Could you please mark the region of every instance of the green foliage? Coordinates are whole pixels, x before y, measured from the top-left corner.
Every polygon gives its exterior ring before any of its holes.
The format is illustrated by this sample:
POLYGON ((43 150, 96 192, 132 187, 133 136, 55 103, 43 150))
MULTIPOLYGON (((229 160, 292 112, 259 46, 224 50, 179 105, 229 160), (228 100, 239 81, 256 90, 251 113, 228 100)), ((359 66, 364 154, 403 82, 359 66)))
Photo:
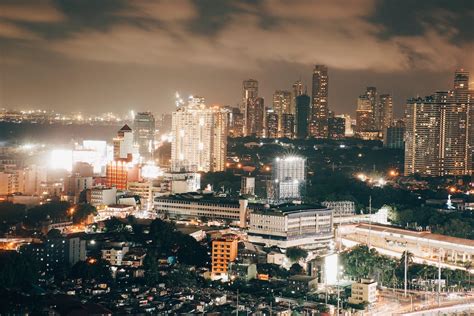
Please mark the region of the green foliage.
POLYGON ((27 211, 27 217, 25 221, 28 225, 33 226, 37 226, 40 222, 49 218, 53 220, 63 220, 68 218, 69 216, 68 212, 71 207, 70 203, 62 201, 57 202, 53 202, 41 205, 36 206, 32 208, 27 211))
POLYGON ((289 272, 292 275, 300 275, 304 274, 304 271, 300 264, 296 263, 295 263, 290 267, 289 272))
POLYGON ((84 221, 89 215, 96 215, 97 213, 97 209, 93 206, 87 203, 77 204, 76 206, 73 213, 73 222, 76 223, 80 223, 84 221))
POLYGON ((77 262, 70 270, 70 277, 74 279, 78 279, 80 278, 86 281, 91 281, 106 282, 111 280, 112 278, 111 272, 109 267, 107 261, 100 259, 89 259, 89 260, 77 262))
POLYGON ((176 256, 179 262, 184 264, 196 266, 205 266, 209 259, 206 248, 199 243, 192 237, 181 233, 175 230, 174 224, 157 219, 151 223, 149 237, 152 241, 152 244, 159 252, 169 256, 176 256))
POLYGON ((409 227, 420 226, 424 227, 428 226, 431 228, 432 232, 460 238, 474 239, 474 212, 470 211, 456 212, 444 213, 446 212, 440 212, 433 208, 427 207, 410 207, 400 208, 400 207, 395 211, 396 215, 392 217, 392 221, 396 224, 404 227, 409 226, 409 227))
POLYGON ((20 288, 28 286, 35 283, 38 276, 36 267, 34 263, 31 259, 24 255, 20 254, 16 252, 4 252, 0 254, 0 288, 20 288))
POLYGON ((263 274, 267 274, 271 277, 273 277, 281 279, 285 279, 289 276, 289 272, 283 268, 278 265, 274 264, 267 263, 263 264, 259 264, 257 265, 257 269, 258 273, 263 274))
POLYGON ((62 235, 60 230, 56 229, 52 229, 50 230, 49 230, 47 234, 47 238, 50 239, 62 238, 62 235))
POLYGON ((305 250, 298 247, 291 247, 286 250, 286 255, 292 262, 296 262, 300 260, 300 259, 304 259, 308 256, 308 252, 305 250))

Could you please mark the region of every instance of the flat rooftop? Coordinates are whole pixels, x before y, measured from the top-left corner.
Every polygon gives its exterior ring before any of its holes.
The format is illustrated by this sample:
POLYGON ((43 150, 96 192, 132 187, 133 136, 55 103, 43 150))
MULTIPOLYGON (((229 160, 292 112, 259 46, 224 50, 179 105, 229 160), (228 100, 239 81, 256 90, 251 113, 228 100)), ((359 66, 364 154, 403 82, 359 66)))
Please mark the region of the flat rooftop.
POLYGON ((466 239, 438 234, 433 233, 426 231, 416 231, 399 228, 390 226, 378 225, 360 224, 356 226, 365 229, 369 229, 370 226, 371 231, 385 232, 387 233, 403 235, 435 241, 439 241, 472 247, 474 247, 474 240, 466 239))

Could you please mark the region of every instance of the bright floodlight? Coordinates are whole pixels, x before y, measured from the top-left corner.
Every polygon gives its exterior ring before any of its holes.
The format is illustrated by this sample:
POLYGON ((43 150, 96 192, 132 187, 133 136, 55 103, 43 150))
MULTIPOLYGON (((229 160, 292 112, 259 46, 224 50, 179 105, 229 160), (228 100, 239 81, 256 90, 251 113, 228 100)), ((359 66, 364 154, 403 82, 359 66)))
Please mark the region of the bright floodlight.
POLYGON ((51 157, 49 165, 51 169, 64 169, 68 171, 72 171, 72 165, 73 161, 72 156, 72 150, 68 150, 56 149, 51 152, 51 157))
POLYGON ((141 168, 142 177, 148 179, 155 179, 160 176, 163 175, 163 171, 157 166, 153 164, 150 163, 145 165, 141 168))
POLYGON ((325 257, 324 258, 324 268, 325 278, 326 284, 331 285, 337 284, 338 278, 337 273, 338 275, 338 255, 336 254, 332 254, 325 257))

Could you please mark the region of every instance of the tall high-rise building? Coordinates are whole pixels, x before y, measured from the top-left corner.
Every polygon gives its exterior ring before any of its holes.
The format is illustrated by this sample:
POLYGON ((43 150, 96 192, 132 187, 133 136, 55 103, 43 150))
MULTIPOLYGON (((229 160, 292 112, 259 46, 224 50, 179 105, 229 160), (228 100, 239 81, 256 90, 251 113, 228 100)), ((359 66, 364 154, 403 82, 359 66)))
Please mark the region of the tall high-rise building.
POLYGON ((299 96, 304 94, 305 93, 304 89, 305 91, 304 85, 300 79, 293 84, 292 89, 291 101, 290 112, 291 113, 296 115, 296 98, 299 96))
POLYGON ((328 138, 328 116, 329 112, 328 99, 328 68, 323 65, 316 65, 313 72, 312 83, 312 103, 311 108, 310 131, 310 136, 318 138, 328 138))
POLYGON ((393 121, 393 100, 391 94, 380 94, 379 98, 379 102, 377 108, 375 123, 376 125, 376 129, 383 132, 386 128, 390 127, 393 121))
POLYGON ((253 79, 243 80, 243 92, 242 97, 241 112, 243 113, 244 119, 244 135, 245 137, 248 133, 248 129, 247 125, 248 119, 248 109, 249 105, 254 103, 258 96, 258 81, 253 79))
POLYGON ((328 119, 328 126, 329 138, 336 139, 340 139, 345 137, 346 121, 347 120, 343 117, 339 117, 333 116, 328 119))
POLYGON ((228 118, 229 130, 229 136, 232 137, 242 137, 244 134, 244 116, 242 112, 239 108, 235 107, 230 107, 229 110, 228 118))
POLYGON ((253 99, 249 99, 247 105, 247 119, 246 126, 247 128, 246 135, 250 135, 260 137, 264 136, 265 115, 265 111, 264 98, 258 97, 253 99))
POLYGON ((126 124, 118 131, 117 136, 113 140, 113 154, 114 160, 125 159, 128 161, 132 161, 133 149, 133 140, 134 138, 132 129, 126 124))
POLYGON ((279 136, 283 138, 283 115, 286 114, 291 114, 291 93, 290 91, 282 90, 276 90, 274 94, 273 95, 273 109, 278 116, 278 126, 279 136))
POLYGON ((390 126, 385 128, 383 135, 383 146, 388 148, 397 149, 404 149, 405 124, 403 120, 399 120, 390 126))
POLYGON ((266 115, 266 137, 269 138, 277 138, 279 137, 278 132, 278 116, 274 111, 273 109, 268 109, 266 115))
POLYGON ((365 138, 362 136, 366 133, 375 131, 374 123, 374 119, 372 103, 371 99, 366 95, 368 94, 364 94, 359 96, 357 101, 356 120, 356 135, 361 138, 365 138))
POLYGON ((155 134, 155 118, 151 112, 139 112, 135 115, 134 122, 134 143, 138 145, 139 154, 144 161, 148 160, 152 158, 154 150, 155 134))
POLYGON ((227 150, 228 116, 227 110, 216 107, 205 106, 203 98, 190 97, 188 104, 179 107, 172 115, 172 139, 171 162, 172 171, 176 172, 185 171, 194 172, 201 171, 205 172, 212 171, 223 171, 225 168, 225 163, 227 150))
POLYGON ((300 139, 304 139, 308 137, 308 131, 310 112, 310 97, 304 93, 303 95, 296 97, 296 117, 295 122, 296 126, 295 131, 296 129, 296 138, 300 139))
POLYGON ((469 72, 468 72, 463 69, 459 69, 455 71, 454 82, 454 90, 469 90, 469 72))
POLYGON ((295 134, 295 115, 290 113, 284 113, 282 116, 282 129, 280 134, 281 136, 286 138, 293 139, 295 134))
POLYGON ((405 136, 405 175, 418 174, 429 176, 458 175, 473 174, 474 124, 474 104, 473 99, 474 91, 464 88, 463 84, 469 81, 469 73, 463 72, 462 76, 455 75, 455 91, 437 92, 431 96, 423 98, 414 98, 407 101, 405 116, 406 129, 405 136))

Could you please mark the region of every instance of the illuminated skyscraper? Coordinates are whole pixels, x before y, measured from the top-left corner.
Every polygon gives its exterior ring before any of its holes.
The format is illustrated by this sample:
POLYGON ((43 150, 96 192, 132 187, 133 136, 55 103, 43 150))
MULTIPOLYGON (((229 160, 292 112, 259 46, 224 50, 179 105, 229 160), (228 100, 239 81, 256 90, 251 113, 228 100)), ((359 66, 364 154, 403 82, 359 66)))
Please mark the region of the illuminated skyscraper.
POLYGON ((228 115, 227 111, 218 107, 210 107, 205 105, 203 98, 190 97, 188 104, 179 107, 172 115, 172 150, 171 157, 172 171, 177 172, 183 171, 194 172, 201 171, 205 172, 212 171, 224 171, 227 149, 228 115))
POLYGON ((273 95, 273 109, 278 116, 278 129, 279 137, 283 137, 283 114, 291 114, 291 93, 290 91, 282 90, 276 90, 274 94, 273 95))
POLYGON ((365 93, 370 103, 371 109, 374 116, 374 123, 377 116, 377 96, 378 96, 376 87, 367 87, 365 93))
POLYGON ((379 97, 379 101, 377 109, 377 116, 375 121, 376 129, 383 132, 386 128, 390 127, 393 121, 393 100, 391 94, 381 94, 379 97))
POLYGON ((304 86, 301 80, 298 80, 293 84, 292 89, 291 102, 290 111, 291 113, 296 115, 296 98, 299 96, 304 94, 305 93, 304 88, 304 86))
POLYGON ((282 116, 282 129, 280 134, 281 136, 286 138, 293 139, 295 135, 295 115, 290 113, 284 113, 282 116))
POLYGON ((249 99, 247 103, 247 121, 246 123, 247 131, 246 135, 250 135, 260 137, 264 137, 265 111, 265 107, 263 98, 258 97, 254 99, 249 99))
POLYGON ((266 131, 267 129, 266 136, 268 138, 278 138, 278 116, 274 111, 273 109, 269 109, 268 111, 267 109, 266 120, 266 131))
POLYGON ((474 94, 472 90, 464 89, 463 83, 468 82, 469 74, 463 71, 462 76, 455 75, 455 91, 437 92, 433 95, 425 98, 414 98, 407 101, 405 115, 406 128, 405 137, 405 175, 418 174, 429 176, 458 175, 470 175, 473 171, 474 127, 474 103, 472 98, 474 94))
POLYGON ((310 112, 310 97, 305 94, 300 96, 296 97, 296 117, 295 122, 296 126, 295 131, 296 129, 296 137, 299 139, 304 139, 308 137, 308 128, 310 112))
POLYGON ((310 136, 318 138, 328 138, 328 116, 329 112, 328 101, 328 68, 323 65, 316 65, 313 72, 312 83, 312 103, 311 108, 310 131, 310 136))
POLYGON ((243 91, 241 109, 242 114, 243 112, 244 120, 244 136, 249 134, 248 133, 248 129, 247 125, 248 119, 248 109, 249 105, 254 104, 254 103, 258 96, 258 81, 253 79, 243 80, 243 91))
POLYGON ((147 160, 151 159, 154 151, 155 129, 155 118, 151 112, 139 112, 135 115, 134 122, 134 143, 138 145, 139 153, 143 160, 147 160))
POLYGON ((366 94, 362 94, 364 95, 359 96, 357 101, 356 120, 356 135, 361 138, 366 138, 364 135, 375 130, 374 125, 374 117, 373 113, 372 102, 366 94))

